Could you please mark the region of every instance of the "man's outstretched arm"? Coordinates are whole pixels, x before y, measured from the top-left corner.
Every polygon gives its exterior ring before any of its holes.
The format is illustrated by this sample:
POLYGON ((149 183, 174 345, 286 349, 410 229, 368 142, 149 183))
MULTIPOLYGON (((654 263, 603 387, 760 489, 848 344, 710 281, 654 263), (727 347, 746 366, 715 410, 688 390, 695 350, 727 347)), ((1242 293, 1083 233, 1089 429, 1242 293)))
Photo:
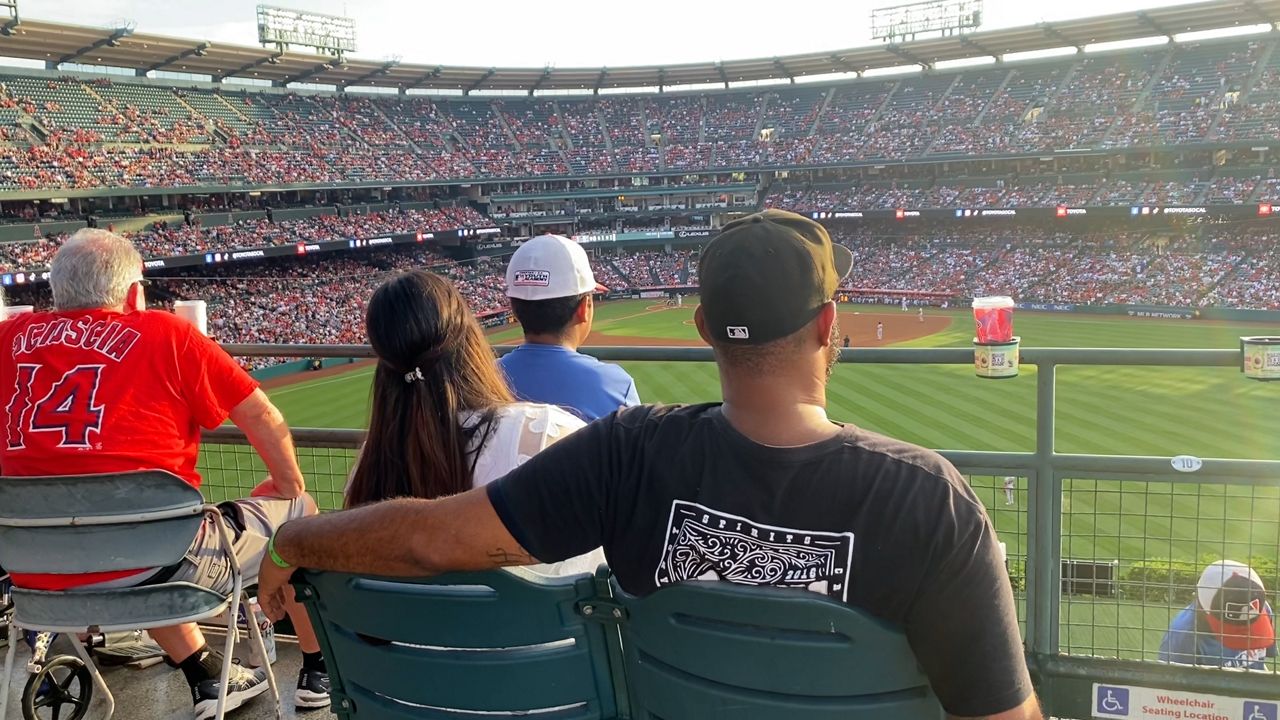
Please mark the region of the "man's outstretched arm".
MULTIPOLYGON (((277 555, 293 567, 388 576, 421 577, 448 571, 479 570, 537 563, 512 536, 494 510, 485 490, 481 488, 437 500, 399 499, 368 505, 360 508, 290 521, 277 531, 273 545, 277 555)), ((259 578, 259 596, 268 615, 273 619, 282 617, 285 597, 292 597, 288 582, 293 570, 279 567, 269 554, 263 558, 259 578)))
POLYGON ((254 490, 253 494, 288 499, 296 498, 305 492, 305 482, 297 461, 291 432, 282 414, 261 389, 256 389, 230 412, 229 419, 244 432, 247 438, 262 459, 268 471, 268 478, 254 490))

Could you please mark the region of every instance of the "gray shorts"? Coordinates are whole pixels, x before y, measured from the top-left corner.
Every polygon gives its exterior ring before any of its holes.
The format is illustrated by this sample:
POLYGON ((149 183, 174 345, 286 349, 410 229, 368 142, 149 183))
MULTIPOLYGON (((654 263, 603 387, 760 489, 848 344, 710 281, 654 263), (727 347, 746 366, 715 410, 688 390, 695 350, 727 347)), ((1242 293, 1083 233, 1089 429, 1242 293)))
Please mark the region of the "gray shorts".
MULTIPOLYGON (((247 586, 256 582, 261 561, 267 549, 268 541, 278 527, 288 521, 316 513, 314 502, 306 495, 290 500, 258 497, 229 501, 219 504, 221 518, 242 573, 243 585, 247 586)), ((226 594, 232 591, 231 565, 222 548, 214 519, 207 517, 182 563, 143 583, 148 584, 156 582, 162 578, 168 582, 189 582, 226 594)))

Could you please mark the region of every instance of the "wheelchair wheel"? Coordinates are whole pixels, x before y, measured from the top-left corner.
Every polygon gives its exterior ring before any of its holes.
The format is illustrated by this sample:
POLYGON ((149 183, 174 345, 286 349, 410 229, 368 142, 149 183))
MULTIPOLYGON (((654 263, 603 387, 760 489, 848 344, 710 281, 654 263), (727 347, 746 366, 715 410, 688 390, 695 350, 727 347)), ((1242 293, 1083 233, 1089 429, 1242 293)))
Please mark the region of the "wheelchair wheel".
POLYGON ((81 720, 86 714, 92 698, 93 688, 91 675, 82 661, 75 656, 65 655, 49 659, 39 671, 31 674, 22 693, 22 711, 24 720, 81 720))

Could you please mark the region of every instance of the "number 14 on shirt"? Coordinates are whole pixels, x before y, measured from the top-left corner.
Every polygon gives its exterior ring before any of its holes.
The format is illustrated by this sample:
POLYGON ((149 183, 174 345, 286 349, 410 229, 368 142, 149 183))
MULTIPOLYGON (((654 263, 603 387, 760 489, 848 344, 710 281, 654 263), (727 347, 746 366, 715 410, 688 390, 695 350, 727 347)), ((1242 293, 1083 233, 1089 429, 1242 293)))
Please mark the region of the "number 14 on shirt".
POLYGON ((6 408, 8 449, 15 450, 26 447, 26 432, 62 432, 58 448, 87 448, 91 446, 90 437, 100 431, 104 408, 95 402, 103 365, 79 365, 69 370, 52 383, 42 365, 21 363, 17 366, 16 387, 6 408))

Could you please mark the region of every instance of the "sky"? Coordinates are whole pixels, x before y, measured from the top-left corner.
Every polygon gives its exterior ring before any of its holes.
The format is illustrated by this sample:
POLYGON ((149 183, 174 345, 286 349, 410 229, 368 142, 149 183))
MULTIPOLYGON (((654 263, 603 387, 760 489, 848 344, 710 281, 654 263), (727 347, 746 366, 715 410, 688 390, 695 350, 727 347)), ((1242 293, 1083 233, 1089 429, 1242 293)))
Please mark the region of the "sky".
MULTIPOLYGON (((592 67, 739 59, 848 48, 869 44, 868 21, 872 8, 898 4, 901 0, 862 2, 851 0, 735 0, 728 2, 701 0, 646 0, 642 3, 595 0, 488 0, 479 3, 420 0, 277 0, 266 4, 354 17, 358 48, 353 57, 378 60, 400 55, 404 62, 494 67, 513 66, 592 67)), ((23 17, 87 25, 119 27, 125 19, 135 22, 137 31, 243 45, 257 44, 255 12, 260 0, 18 0, 23 17)), ((1042 2, 1038 0, 985 0, 984 30, 1181 3, 1137 0, 1075 0, 1071 2, 1042 2)))

